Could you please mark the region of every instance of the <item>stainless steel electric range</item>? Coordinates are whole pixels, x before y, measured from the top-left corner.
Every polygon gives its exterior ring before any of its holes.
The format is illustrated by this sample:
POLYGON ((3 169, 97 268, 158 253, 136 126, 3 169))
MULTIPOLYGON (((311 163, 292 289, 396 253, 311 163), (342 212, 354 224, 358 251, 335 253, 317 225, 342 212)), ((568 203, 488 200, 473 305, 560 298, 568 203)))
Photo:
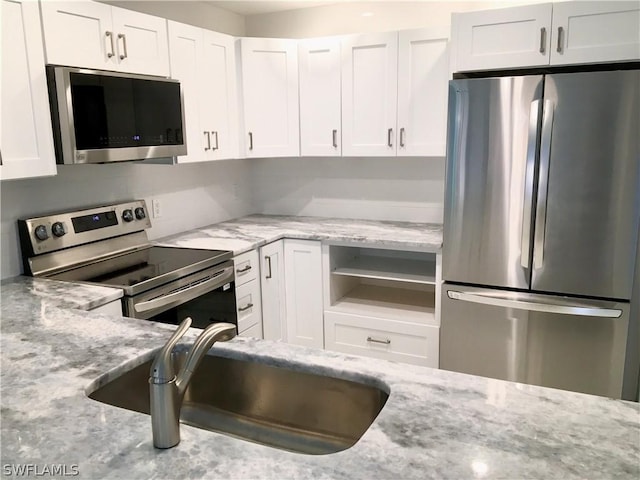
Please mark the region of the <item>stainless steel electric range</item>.
POLYGON ((154 246, 150 244, 146 231, 151 225, 144 200, 133 201, 35 217, 18 221, 24 273, 36 277, 96 284, 123 289, 124 296, 122 302, 124 316, 175 324, 179 324, 187 315, 193 319, 193 326, 204 328, 211 323, 222 322, 237 323, 232 252, 216 250, 205 250, 154 246))

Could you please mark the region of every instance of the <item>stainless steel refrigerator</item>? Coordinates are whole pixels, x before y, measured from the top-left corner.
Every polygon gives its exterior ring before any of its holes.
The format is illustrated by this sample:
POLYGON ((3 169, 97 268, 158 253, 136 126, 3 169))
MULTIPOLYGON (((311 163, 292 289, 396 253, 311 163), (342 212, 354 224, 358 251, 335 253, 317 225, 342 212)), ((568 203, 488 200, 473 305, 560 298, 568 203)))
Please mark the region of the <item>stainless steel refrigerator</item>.
POLYGON ((640 224, 640 70, 622 70, 453 80, 450 84, 443 255, 443 275, 440 365, 443 369, 618 398, 634 399, 638 391, 638 318, 629 318, 640 224))

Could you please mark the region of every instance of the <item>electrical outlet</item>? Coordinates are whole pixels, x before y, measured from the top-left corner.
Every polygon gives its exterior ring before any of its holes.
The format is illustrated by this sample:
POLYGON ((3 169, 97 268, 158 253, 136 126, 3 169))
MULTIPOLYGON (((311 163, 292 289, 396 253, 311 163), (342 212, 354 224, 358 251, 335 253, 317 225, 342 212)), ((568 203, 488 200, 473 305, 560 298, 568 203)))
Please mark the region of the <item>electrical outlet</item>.
POLYGON ((154 218, 160 218, 162 215, 162 210, 161 201, 156 198, 152 200, 153 219, 154 218))

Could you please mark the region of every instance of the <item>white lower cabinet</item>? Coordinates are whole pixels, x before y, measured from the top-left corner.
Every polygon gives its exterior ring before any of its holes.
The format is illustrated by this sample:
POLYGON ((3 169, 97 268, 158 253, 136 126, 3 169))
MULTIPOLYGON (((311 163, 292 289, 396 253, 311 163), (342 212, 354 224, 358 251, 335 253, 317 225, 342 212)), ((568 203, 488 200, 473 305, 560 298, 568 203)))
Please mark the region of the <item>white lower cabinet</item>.
POLYGON ((122 304, 120 300, 116 300, 97 307, 90 310, 91 312, 121 317, 123 315, 122 308, 122 304))
MULTIPOLYGON (((253 333, 251 336, 256 336, 258 330, 262 331, 262 315, 260 287, 258 280, 250 280, 252 281, 236 287, 236 303, 237 313, 238 331, 241 335, 251 328, 253 333)), ((258 338, 263 338, 261 333, 258 338)))
POLYGON ((324 316, 325 338, 325 348, 330 350, 426 366, 437 367, 439 355, 439 327, 414 323, 410 323, 387 320, 369 316, 348 314, 331 311, 325 311, 324 316))
POLYGON ((236 307, 238 330, 239 335, 244 336, 251 336, 257 338, 263 338, 262 331, 262 304, 261 287, 259 277, 259 267, 258 254, 257 250, 252 250, 234 257, 236 307))
POLYGON ((439 317, 436 306, 441 284, 438 256, 434 253, 401 251, 350 246, 336 246, 324 245, 323 250, 325 348, 333 350, 437 368, 439 364, 439 317))
POLYGON ((284 259, 285 279, 287 339, 288 343, 318 348, 324 348, 323 313, 321 244, 317 241, 286 239, 284 243, 284 259))

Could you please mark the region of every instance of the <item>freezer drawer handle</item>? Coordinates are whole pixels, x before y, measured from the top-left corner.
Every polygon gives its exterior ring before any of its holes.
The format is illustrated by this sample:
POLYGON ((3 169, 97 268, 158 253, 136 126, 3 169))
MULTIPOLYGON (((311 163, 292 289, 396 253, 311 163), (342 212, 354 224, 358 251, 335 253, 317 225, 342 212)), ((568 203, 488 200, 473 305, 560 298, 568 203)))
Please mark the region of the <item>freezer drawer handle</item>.
POLYGON ((593 317, 614 318, 619 318, 622 314, 622 310, 618 309, 595 307, 591 307, 567 303, 563 305, 542 303, 524 300, 516 300, 507 298, 477 294, 452 290, 448 290, 447 295, 450 299, 500 307, 559 314, 593 317))

